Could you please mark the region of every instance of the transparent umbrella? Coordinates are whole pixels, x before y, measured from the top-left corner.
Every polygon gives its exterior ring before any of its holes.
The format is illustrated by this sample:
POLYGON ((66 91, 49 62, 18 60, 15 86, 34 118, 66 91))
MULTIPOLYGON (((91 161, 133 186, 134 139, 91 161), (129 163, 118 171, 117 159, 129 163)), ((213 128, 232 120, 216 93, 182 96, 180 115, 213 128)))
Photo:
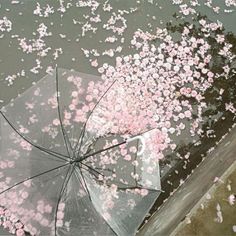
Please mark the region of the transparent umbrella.
POLYGON ((153 135, 156 131, 151 128, 131 130, 136 121, 138 112, 130 109, 134 109, 135 100, 131 93, 127 94, 126 90, 118 80, 107 82, 96 76, 56 68, 53 73, 46 76, 24 93, 0 111, 0 165, 1 169, 0 196, 0 205, 8 211, 8 216, 21 221, 24 226, 24 230, 33 235, 99 235, 116 235, 129 236, 134 234, 148 212, 161 191, 159 165, 156 156, 153 152, 152 143, 153 135))

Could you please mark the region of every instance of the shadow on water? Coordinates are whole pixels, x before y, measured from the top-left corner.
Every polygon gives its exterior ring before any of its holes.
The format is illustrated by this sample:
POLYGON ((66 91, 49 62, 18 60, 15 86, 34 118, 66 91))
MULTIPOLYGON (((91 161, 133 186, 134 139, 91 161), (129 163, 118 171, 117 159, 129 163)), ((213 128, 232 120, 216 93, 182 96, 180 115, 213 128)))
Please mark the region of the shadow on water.
MULTIPOLYGON (((236 36, 231 32, 225 32, 224 28, 216 30, 212 35, 205 39, 211 47, 211 54, 213 59, 208 68, 214 73, 222 74, 224 66, 228 65, 230 69, 227 78, 223 76, 214 79, 213 86, 206 91, 204 95, 205 96, 206 108, 203 113, 202 117, 204 122, 202 126, 202 133, 198 141, 182 145, 178 145, 174 152, 167 155, 164 160, 159 161, 162 169, 167 165, 171 165, 173 160, 177 163, 170 168, 166 174, 162 178, 162 187, 163 191, 150 211, 150 213, 144 221, 145 223, 151 215, 160 208, 163 203, 170 195, 174 190, 180 186, 181 181, 185 180, 200 163, 210 150, 214 148, 222 138, 225 135, 229 132, 235 122, 236 116, 231 112, 226 109, 226 105, 231 103, 236 107, 236 57, 231 62, 223 56, 219 55, 219 51, 222 49, 222 45, 216 42, 216 34, 221 34, 225 36, 225 41, 233 45, 231 50, 235 56, 236 52, 236 36), (191 153, 188 159, 180 158, 186 155, 187 153, 191 153), (220 96, 219 93, 220 90, 224 91, 220 96), (211 135, 208 134, 210 130, 211 135)), ((176 19, 175 24, 171 23, 167 23, 167 30, 173 33, 182 33, 185 26, 189 26, 190 22, 185 22, 174 15, 176 19)), ((200 15, 190 23, 193 24, 193 30, 190 32, 191 36, 198 38, 203 36, 199 23, 198 23, 200 19, 207 19, 207 17, 200 15)), ((189 102, 192 104, 196 101, 189 99, 189 102)), ((184 97, 185 101, 188 98, 184 97)))

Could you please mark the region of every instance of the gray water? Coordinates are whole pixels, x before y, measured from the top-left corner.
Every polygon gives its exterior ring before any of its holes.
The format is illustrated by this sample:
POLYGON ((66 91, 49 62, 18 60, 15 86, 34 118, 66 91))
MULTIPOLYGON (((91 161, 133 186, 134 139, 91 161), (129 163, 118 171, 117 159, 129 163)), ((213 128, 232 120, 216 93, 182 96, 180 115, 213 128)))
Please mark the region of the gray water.
MULTIPOLYGON (((104 63, 115 65, 115 57, 132 53, 133 49, 130 46, 130 41, 134 33, 138 28, 151 33, 155 31, 156 27, 164 27, 167 22, 172 22, 174 13, 178 12, 178 7, 172 4, 172 0, 155 0, 151 1, 145 0, 110 0, 109 2, 113 8, 113 12, 118 12, 118 10, 124 10, 129 11, 134 8, 136 10, 132 13, 124 15, 127 24, 127 28, 122 36, 118 36, 118 41, 113 44, 103 42, 107 36, 113 35, 101 27, 111 16, 111 12, 104 12, 100 5, 96 11, 96 14, 101 16, 102 23, 94 24, 98 28, 96 33, 87 32, 83 38, 82 33, 82 26, 86 21, 84 15, 90 14, 89 8, 83 8, 71 7, 63 14, 57 11, 46 18, 34 15, 33 12, 36 8, 38 2, 30 0, 20 0, 18 4, 11 4, 11 0, 0 0, 0 18, 7 17, 12 23, 12 31, 8 33, 3 32, 2 37, 0 32, 0 107, 7 103, 39 80, 46 74, 46 70, 48 66, 54 67, 56 66, 91 74, 99 75, 96 68, 91 66, 88 58, 85 57, 82 48, 90 50, 95 49, 99 52, 122 45, 123 49, 121 52, 116 52, 114 57, 104 56, 102 55, 97 58, 100 65, 104 63), (47 56, 43 57, 39 57, 36 52, 28 54, 23 52, 19 45, 18 38, 34 39, 38 38, 37 32, 38 24, 44 23, 48 28, 47 32, 51 32, 52 35, 44 38, 47 47, 52 47, 47 56), (17 76, 13 84, 9 86, 9 84, 5 79, 10 75, 17 74, 23 70, 25 71, 25 76, 17 76), (36 64, 37 58, 41 63, 41 67, 37 74, 29 72, 36 64), (63 52, 55 61, 53 54, 57 48, 62 48, 63 52), (123 37, 125 43, 120 43, 123 37), (64 39, 60 34, 67 36, 64 39), (73 20, 80 23, 74 24, 73 20)), ((235 12, 229 14, 225 13, 215 14, 209 7, 203 6, 198 8, 199 12, 203 15, 207 15, 209 19, 214 21, 218 20, 221 21, 228 32, 236 33, 235 12)), ((60 6, 59 1, 49 0, 41 0, 40 4, 42 8, 48 4, 56 10, 60 6)), ((185 143, 189 142, 189 138, 186 134, 179 142, 185 143)), ((224 7, 223 0, 213 1, 220 6, 224 7)), ((65 1, 65 5, 68 3, 76 4, 77 0, 65 1)), ((101 5, 106 1, 100 0, 98 1, 101 5)), ((5 232, 1 235, 7 235, 5 232)))
MULTIPOLYGON (((100 6, 95 14, 100 14, 103 23, 97 24, 99 30, 94 34, 89 32, 83 37, 81 36, 82 32, 81 28, 82 24, 73 24, 73 19, 82 22, 86 22, 83 15, 89 13, 88 8, 81 8, 71 7, 62 15, 57 11, 46 18, 34 15, 32 11, 36 9, 37 1, 20 0, 18 4, 11 4, 12 1, 0 0, 0 18, 6 16, 12 23, 12 31, 4 35, 0 40, 0 99, 4 105, 11 99, 17 96, 17 94, 21 93, 34 82, 36 82, 46 74, 45 71, 48 66, 52 66, 54 68, 56 64, 60 67, 64 68, 71 69, 90 74, 97 74, 97 70, 91 66, 88 60, 84 55, 81 48, 90 49, 96 49, 101 53, 104 49, 115 48, 119 43, 111 44, 102 42, 109 33, 102 28, 102 24, 110 17, 111 12, 104 12, 100 6), (47 46, 52 48, 48 55, 40 58, 36 53, 26 54, 20 49, 18 39, 11 36, 19 35, 19 38, 34 39, 38 37, 33 34, 40 23, 44 23, 52 34, 51 36, 44 38, 47 46), (5 79, 8 75, 12 75, 20 72, 21 70, 25 70, 25 76, 19 76, 14 82, 14 86, 8 86, 5 79), (37 75, 29 71, 36 65, 36 59, 40 59, 42 68, 37 75), (63 48, 63 54, 56 60, 53 59, 53 53, 55 48, 63 48), (61 38, 58 34, 64 34, 67 38, 61 38)), ((123 36, 118 38, 124 38, 123 49, 121 53, 116 53, 115 56, 130 54, 132 51, 129 46, 134 32, 138 29, 154 33, 157 26, 162 27, 165 23, 173 20, 172 15, 178 11, 178 7, 172 4, 170 0, 153 0, 153 5, 147 0, 112 0, 111 3, 114 12, 118 12, 119 9, 124 10, 128 10, 131 8, 138 8, 134 13, 124 15, 127 22, 127 28, 123 36)), ((227 14, 216 14, 210 9, 206 7, 199 7, 201 14, 207 15, 210 20, 220 20, 224 25, 228 31, 236 32, 236 25, 233 23, 235 19, 235 13, 227 14)), ((42 8, 48 4, 56 9, 59 7, 59 1, 45 0, 41 0, 40 4, 42 8)), ((110 64, 114 64, 115 59, 107 56, 100 56, 99 61, 101 65, 105 62, 110 64)), ((98 1, 101 5, 106 1, 100 0, 98 1)), ((78 1, 74 0, 72 1, 64 1, 74 3, 78 1)))

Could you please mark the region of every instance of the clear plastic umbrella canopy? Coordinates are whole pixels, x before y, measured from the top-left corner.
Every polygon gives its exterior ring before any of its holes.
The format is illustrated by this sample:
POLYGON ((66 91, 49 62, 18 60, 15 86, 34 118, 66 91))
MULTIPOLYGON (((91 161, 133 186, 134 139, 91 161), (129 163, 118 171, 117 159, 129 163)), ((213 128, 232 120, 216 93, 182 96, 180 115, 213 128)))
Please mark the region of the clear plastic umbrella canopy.
MULTIPOLYGON (((57 68, 52 74, 48 74, 32 87, 0 111, 0 163, 1 167, 0 198, 0 205, 6 210, 8 215, 24 224, 24 230, 33 235, 71 235, 99 235, 118 235, 127 236, 134 235, 146 215, 161 191, 158 158, 154 152, 152 146, 153 135, 158 131, 147 126, 139 129, 137 121, 141 122, 139 111, 135 109, 135 102, 132 92, 128 92, 119 80, 109 81, 104 82, 101 78, 95 76, 57 68)), ((144 124, 146 117, 141 117, 144 124)))

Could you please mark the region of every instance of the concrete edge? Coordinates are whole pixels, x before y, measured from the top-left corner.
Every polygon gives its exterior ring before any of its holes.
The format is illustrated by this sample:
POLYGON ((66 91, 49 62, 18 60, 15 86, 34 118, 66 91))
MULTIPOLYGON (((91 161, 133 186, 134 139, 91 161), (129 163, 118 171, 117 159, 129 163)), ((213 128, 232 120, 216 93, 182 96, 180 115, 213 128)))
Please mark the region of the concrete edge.
MULTIPOLYGON (((211 187, 209 189, 201 198, 189 212, 186 216, 189 217, 193 216, 199 208, 201 204, 207 201, 206 196, 208 194, 213 194, 216 190, 216 188, 220 185, 216 183, 213 183, 211 187)), ((236 159, 233 164, 223 173, 224 174, 218 177, 223 181, 225 181, 228 176, 236 169, 236 159)), ((187 224, 186 221, 188 220, 186 219, 180 223, 174 230, 170 235, 171 236, 175 236, 178 231, 183 228, 183 226, 187 224)))

